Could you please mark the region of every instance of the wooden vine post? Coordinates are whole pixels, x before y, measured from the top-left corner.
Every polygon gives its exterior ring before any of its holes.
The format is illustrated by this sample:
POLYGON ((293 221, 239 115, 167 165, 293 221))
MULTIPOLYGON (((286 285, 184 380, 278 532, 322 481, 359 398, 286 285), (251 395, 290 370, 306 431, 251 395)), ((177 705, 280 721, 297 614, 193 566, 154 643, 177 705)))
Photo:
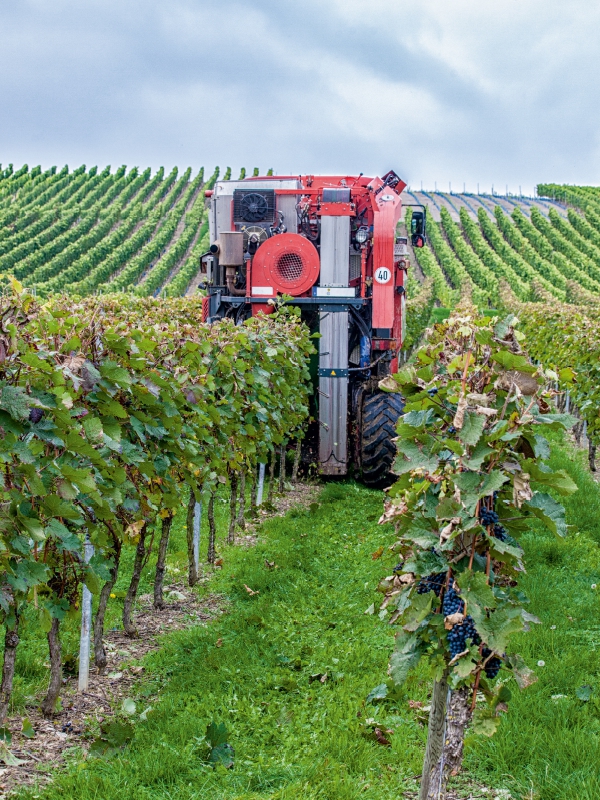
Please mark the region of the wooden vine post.
POLYGON ((389 671, 393 682, 402 685, 411 669, 423 658, 430 664, 434 679, 420 800, 441 800, 447 796, 447 782, 461 767, 465 729, 469 724, 475 733, 492 736, 510 699, 510 679, 522 689, 536 679, 520 657, 510 649, 511 636, 537 620, 524 606, 527 602, 517 586, 524 555, 517 538, 528 529, 528 518, 536 518, 560 537, 566 534, 565 510, 553 495, 569 494, 578 488, 564 471, 552 472, 543 461, 550 451, 543 428, 569 428, 576 420, 567 414, 550 414, 553 391, 545 388, 554 374, 530 363, 513 315, 503 320, 478 316, 476 310, 466 302, 445 322, 434 326, 412 365, 380 382, 381 389, 401 392, 407 403, 398 424, 397 456, 393 467, 398 479, 388 492, 380 524, 393 523, 396 539, 391 546, 399 562, 378 587, 385 596, 381 609, 398 628, 389 671))

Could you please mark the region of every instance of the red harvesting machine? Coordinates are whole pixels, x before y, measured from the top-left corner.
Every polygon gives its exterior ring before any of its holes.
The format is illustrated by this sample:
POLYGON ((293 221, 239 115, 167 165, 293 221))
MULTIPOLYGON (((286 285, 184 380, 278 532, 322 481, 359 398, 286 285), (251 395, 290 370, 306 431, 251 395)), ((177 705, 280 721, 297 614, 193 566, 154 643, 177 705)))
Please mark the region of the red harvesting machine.
MULTIPOLYGON (((392 170, 382 178, 342 176, 254 177, 236 181, 219 181, 208 194, 211 250, 202 257, 202 288, 207 289, 206 314, 209 321, 229 316, 239 322, 251 315, 273 311, 269 301, 280 295, 291 295, 311 330, 320 332, 318 357, 313 360, 313 423, 304 442, 303 459, 317 464, 321 474, 339 476, 347 474, 351 463, 364 482, 375 486, 386 480, 394 457, 393 432, 403 405, 399 395, 379 391, 378 381, 396 371, 404 334, 405 302, 404 281, 408 264, 406 237, 396 236, 402 205, 401 194, 406 185, 392 170)), ((412 246, 421 247, 425 242, 425 210, 412 214, 411 231, 412 246)))

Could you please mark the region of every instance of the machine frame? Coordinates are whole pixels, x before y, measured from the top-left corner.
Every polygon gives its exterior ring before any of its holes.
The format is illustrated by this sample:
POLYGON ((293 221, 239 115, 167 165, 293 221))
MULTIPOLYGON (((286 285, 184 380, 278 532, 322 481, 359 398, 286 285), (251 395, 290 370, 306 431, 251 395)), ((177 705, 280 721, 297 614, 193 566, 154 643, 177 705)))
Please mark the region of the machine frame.
MULTIPOLYGON (((314 398, 312 436, 307 437, 306 458, 318 462, 320 474, 343 476, 352 462, 368 483, 376 484, 387 478, 393 456, 389 443, 384 444, 380 432, 388 432, 390 441, 402 405, 378 389, 379 379, 398 370, 398 359, 404 336, 405 302, 405 278, 408 266, 408 238, 396 234, 402 211, 401 194, 406 184, 391 170, 383 178, 360 176, 259 176, 237 181, 220 181, 207 193, 211 250, 202 257, 201 269, 205 277, 199 286, 206 291, 206 317, 209 322, 229 315, 239 322, 251 315, 272 312, 275 297, 291 294, 310 328, 320 333, 318 363, 314 372, 314 398)), ((418 237, 412 236, 413 246, 425 244, 425 220, 422 216, 418 237)))

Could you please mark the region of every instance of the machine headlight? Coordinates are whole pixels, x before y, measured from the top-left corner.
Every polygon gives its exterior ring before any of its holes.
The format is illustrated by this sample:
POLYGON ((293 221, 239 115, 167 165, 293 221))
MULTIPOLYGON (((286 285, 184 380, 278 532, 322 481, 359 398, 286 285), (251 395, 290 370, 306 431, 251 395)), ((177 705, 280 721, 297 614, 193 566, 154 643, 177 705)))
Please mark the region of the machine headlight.
POLYGON ((355 235, 355 239, 357 243, 362 244, 366 242, 369 236, 369 229, 365 227, 360 227, 357 231, 355 235))

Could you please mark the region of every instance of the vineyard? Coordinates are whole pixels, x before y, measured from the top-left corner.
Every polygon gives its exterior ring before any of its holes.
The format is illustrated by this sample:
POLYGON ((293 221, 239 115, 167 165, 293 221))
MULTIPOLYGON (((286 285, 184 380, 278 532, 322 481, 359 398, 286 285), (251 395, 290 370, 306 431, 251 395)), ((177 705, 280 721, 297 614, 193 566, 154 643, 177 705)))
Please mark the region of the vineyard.
POLYGON ((204 192, 213 185, 219 174, 218 168, 206 181, 203 168, 194 177, 190 168, 180 175, 176 167, 166 175, 163 167, 157 171, 120 168, 112 173, 109 166, 101 172, 83 166, 73 171, 52 169, 44 172, 26 166, 13 173, 11 166, 0 174, 0 274, 10 274, 42 296, 62 292, 80 295, 126 290, 142 297, 157 297, 160 293, 172 298, 184 295, 197 272, 198 258, 208 247, 204 192))
MULTIPOLYGON (((536 199, 407 192, 408 200, 428 206, 427 245, 409 249, 404 364, 378 386, 407 402, 397 428, 396 480, 381 515, 381 494, 348 481, 298 488, 299 461, 310 412, 310 366, 317 344, 296 307, 275 301, 272 314, 207 323, 197 283, 200 258, 210 247, 206 195, 220 175, 147 169, 19 169, 0 172, 0 473, 1 618, 4 641, 0 698, 0 754, 9 790, 22 783, 23 796, 133 797, 312 798, 414 798, 426 750, 420 798, 443 798, 465 759, 470 776, 458 797, 488 797, 489 784, 550 800, 598 797, 598 728, 597 585, 600 581, 596 447, 600 442, 600 189, 540 184, 536 199), (180 623, 158 648, 134 657, 141 608, 161 632, 175 615, 180 623), (72 750, 46 760, 67 768, 51 776, 33 742, 56 735, 72 750), (566 746, 548 760, 534 728, 541 719, 566 746), (576 717, 586 733, 578 743, 568 739, 576 717), (452 757, 441 756, 444 739, 453 743, 452 757), (542 671, 535 687, 531 659, 542 671)), ((409 234, 413 206, 407 206, 398 233, 409 234)))
MULTIPOLYGON (((598 330, 596 316, 600 301, 600 191, 591 187, 567 187, 540 185, 537 192, 552 199, 544 211, 532 203, 528 209, 514 201, 510 214, 499 204, 488 202, 475 210, 472 197, 459 196, 452 215, 448 207, 438 202, 439 219, 428 219, 428 246, 418 253, 418 265, 431 286, 438 305, 452 309, 466 288, 481 309, 505 309, 518 314, 527 337, 531 355, 557 371, 557 384, 566 393, 562 401, 578 412, 590 443, 592 463, 600 429, 598 386, 598 330), (571 368, 579 378, 573 384, 569 379, 571 368), (557 210, 558 201, 568 201, 569 206, 557 210), (470 207, 460 204, 463 199, 470 207)), ((421 308, 432 301, 428 292, 422 295, 421 308)))

